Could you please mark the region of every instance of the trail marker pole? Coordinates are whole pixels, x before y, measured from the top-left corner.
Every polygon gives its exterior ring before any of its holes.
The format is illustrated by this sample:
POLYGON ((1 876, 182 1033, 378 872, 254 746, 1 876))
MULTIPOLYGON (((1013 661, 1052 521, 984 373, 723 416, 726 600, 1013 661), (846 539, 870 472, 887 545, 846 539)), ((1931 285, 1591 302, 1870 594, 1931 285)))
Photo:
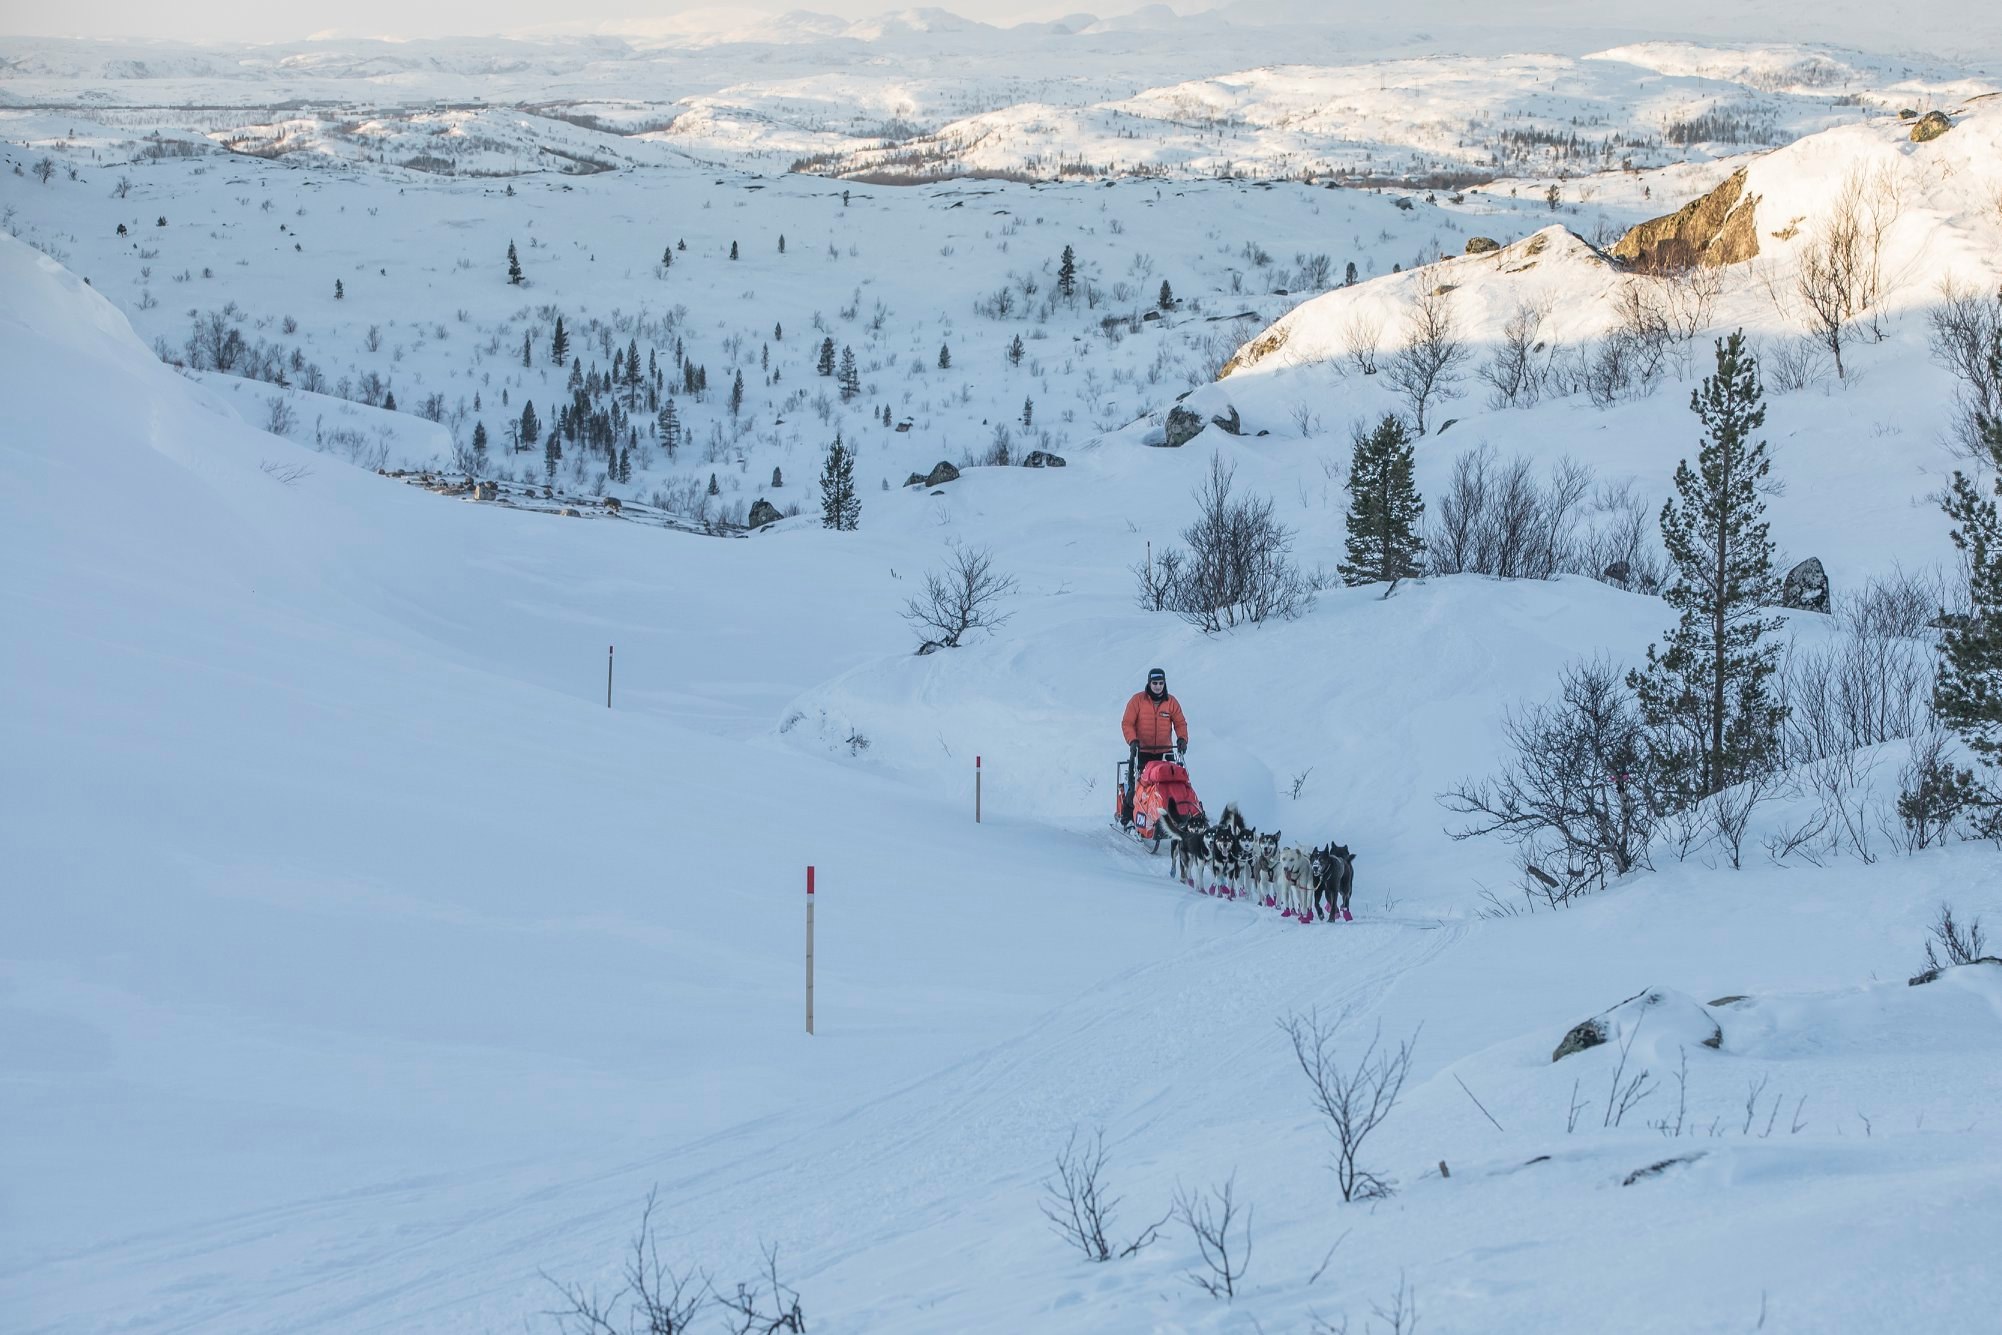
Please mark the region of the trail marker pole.
POLYGON ((982 757, 976 754, 975 811, 976 823, 980 823, 981 817, 982 757))
POLYGON ((612 703, 613 665, 613 659, 615 651, 615 646, 608 646, 607 677, 607 692, 606 707, 610 710, 612 703))
POLYGON ((814 1032, 814 910, 815 868, 809 864, 806 874, 806 945, 805 962, 806 1032, 811 1036, 814 1032))

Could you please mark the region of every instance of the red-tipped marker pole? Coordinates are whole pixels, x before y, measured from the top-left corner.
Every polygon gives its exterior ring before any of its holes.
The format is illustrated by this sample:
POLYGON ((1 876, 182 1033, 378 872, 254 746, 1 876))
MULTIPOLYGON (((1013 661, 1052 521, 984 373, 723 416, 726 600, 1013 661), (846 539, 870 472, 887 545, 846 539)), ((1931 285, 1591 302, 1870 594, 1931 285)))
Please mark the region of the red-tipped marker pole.
POLYGON ((809 864, 806 873, 806 950, 805 960, 806 976, 806 1032, 810 1035, 814 1034, 814 910, 815 868, 809 864))

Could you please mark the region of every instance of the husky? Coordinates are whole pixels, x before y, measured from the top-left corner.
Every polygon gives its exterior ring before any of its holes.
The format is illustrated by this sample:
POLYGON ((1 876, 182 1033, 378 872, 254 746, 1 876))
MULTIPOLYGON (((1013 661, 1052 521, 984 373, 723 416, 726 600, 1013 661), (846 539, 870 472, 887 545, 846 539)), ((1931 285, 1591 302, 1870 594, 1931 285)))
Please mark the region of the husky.
POLYGON ((1312 868, 1313 912, 1329 921, 1353 921, 1349 908, 1353 890, 1353 871, 1354 855, 1347 846, 1331 843, 1314 850, 1310 860, 1312 868))
POLYGON ((1296 845, 1282 847, 1278 854, 1279 898, 1283 917, 1311 920, 1311 896, 1314 873, 1312 851, 1296 845))
POLYGON ((1264 907, 1276 907, 1278 903, 1278 891, 1281 839, 1281 832, 1276 830, 1268 834, 1264 833, 1255 835, 1251 856, 1251 881, 1257 901, 1264 907))
POLYGON ((1171 874, 1193 888, 1205 873, 1212 856, 1209 828, 1205 819, 1198 814, 1190 817, 1161 817, 1161 827, 1168 836, 1171 874))

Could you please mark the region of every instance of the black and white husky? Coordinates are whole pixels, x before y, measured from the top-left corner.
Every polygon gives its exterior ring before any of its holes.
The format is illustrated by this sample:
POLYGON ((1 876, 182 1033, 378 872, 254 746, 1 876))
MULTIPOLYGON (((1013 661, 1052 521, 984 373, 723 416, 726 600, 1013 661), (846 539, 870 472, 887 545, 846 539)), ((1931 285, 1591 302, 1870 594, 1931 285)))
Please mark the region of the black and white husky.
POLYGON ((1347 846, 1331 843, 1315 849, 1311 856, 1313 899, 1313 912, 1328 921, 1352 921, 1349 907, 1353 891, 1354 855, 1347 846))

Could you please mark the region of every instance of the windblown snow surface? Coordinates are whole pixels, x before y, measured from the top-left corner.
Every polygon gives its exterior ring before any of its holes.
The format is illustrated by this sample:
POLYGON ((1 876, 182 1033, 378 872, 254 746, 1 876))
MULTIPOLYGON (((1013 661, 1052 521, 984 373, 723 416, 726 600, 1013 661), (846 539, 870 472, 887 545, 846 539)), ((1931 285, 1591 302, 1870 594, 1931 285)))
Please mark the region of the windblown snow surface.
MULTIPOLYGON (((900 1332, 1376 1330, 1402 1284, 1429 1332, 1990 1331, 2002 1298, 1993 1240, 2002 1209, 2002 978, 1976 967, 1908 988, 1937 905, 2002 917, 2002 878, 1987 844, 1804 864, 1675 857, 1561 913, 1486 917, 1480 889, 1513 895, 1505 849, 1450 839, 1435 794, 1498 761, 1505 710, 1549 695, 1562 665, 1595 652, 1632 662, 1671 619, 1664 604, 1592 581, 1446 578, 1320 594, 1304 618, 1213 638, 1133 606, 1130 566, 1180 528, 1213 449, 1297 516, 1303 562, 1334 561, 1341 527, 1323 492, 1347 440, 1288 429, 1277 406, 1307 396, 1334 425, 1389 403, 1317 361, 1252 365, 1190 401, 1229 398, 1269 434, 1150 449, 1160 414, 1078 443, 1065 470, 973 469, 944 489, 867 490, 859 533, 793 520, 738 542, 444 500, 255 429, 224 392, 163 365, 109 300, 45 254, 0 237, 0 561, 0 788, 6 929, 0 959, 0 1327, 30 1332, 553 1330, 551 1278, 609 1290, 651 1190, 663 1261, 706 1269, 727 1292, 773 1244, 816 1332, 900 1332), (1197 788, 1297 837, 1357 848, 1356 922, 1312 927, 1187 891, 1107 827, 1119 705, 1157 663, 1190 712, 1197 788), (1230 1304, 1189 1284, 1197 1249, 1178 1225, 1136 1258, 1090 1266, 1063 1248, 1037 1211, 1042 1181, 1072 1128, 1105 1128, 1124 1237, 1165 1213, 1174 1190, 1225 1182, 1250 1206, 1251 1264, 1230 1304), (1363 1158, 1397 1194, 1345 1206, 1280 1018, 1343 1016, 1339 1052, 1417 1035, 1412 1082, 1363 1158), (984 543, 1021 583, 1008 625, 957 650, 916 658, 897 608, 951 541, 984 543), (1551 1062, 1569 1027, 1651 989, 1662 1004, 1620 1011, 1618 1036, 1662 1087, 1616 1127, 1608 1104, 1622 1042, 1551 1062), (803 874, 819 868, 817 1034, 803 1033, 803 874), (984 770, 984 821, 972 821, 974 757, 984 770)), ((1887 341, 1858 350, 1855 378, 1774 399, 1775 536, 1826 559, 1839 584, 1947 553, 1936 511, 1949 381, 1925 362, 1923 313, 1941 246, 1994 255, 1992 134, 1974 114, 1938 145, 1964 165, 1936 171, 1887 341)), ((1658 492, 1696 433, 1681 382, 1603 411, 1566 399, 1514 414, 1452 404, 1458 423, 1421 450, 1428 489, 1461 443, 1579 455, 1658 492)), ((1545 232, 1559 298, 1586 303, 1602 262, 1545 232)), ((1368 301, 1433 275, 1379 280, 1321 301, 1368 301)), ((1734 285, 1718 320, 1774 320, 1734 285)))

